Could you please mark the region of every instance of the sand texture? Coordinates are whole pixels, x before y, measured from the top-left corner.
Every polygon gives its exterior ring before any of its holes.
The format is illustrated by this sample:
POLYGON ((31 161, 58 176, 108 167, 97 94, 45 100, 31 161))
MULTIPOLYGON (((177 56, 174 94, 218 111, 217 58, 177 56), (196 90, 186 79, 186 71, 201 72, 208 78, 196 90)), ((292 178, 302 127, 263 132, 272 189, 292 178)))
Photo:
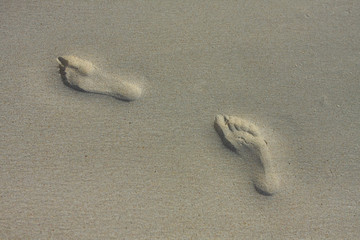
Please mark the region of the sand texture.
POLYGON ((0 199, 0 239, 360 239, 360 120, 360 0, 296 1, 166 1, 36 1, 1 1, 0 6, 0 82, 1 86, 0 199))

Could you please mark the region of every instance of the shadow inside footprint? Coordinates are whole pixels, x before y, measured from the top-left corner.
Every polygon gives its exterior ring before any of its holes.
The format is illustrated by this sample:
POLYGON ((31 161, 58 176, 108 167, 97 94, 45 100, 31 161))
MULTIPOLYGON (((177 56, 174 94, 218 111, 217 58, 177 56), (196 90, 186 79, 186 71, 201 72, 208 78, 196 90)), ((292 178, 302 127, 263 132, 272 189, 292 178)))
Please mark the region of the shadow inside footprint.
POLYGON ((275 194, 271 193, 270 193, 261 189, 258 187, 257 186, 254 182, 253 184, 255 189, 258 193, 263 195, 266 196, 272 196, 275 194))
POLYGON ((224 145, 230 149, 232 151, 237 153, 237 149, 235 147, 226 137, 223 131, 222 130, 222 129, 215 121, 214 126, 214 127, 224 145))
POLYGON ((59 73, 60 73, 63 84, 77 91, 83 92, 87 92, 85 91, 79 87, 71 84, 69 82, 66 75, 66 69, 69 65, 69 62, 65 59, 62 57, 58 57, 58 61, 62 64, 59 64, 59 73))
POLYGON ((67 67, 69 63, 67 60, 62 57, 58 57, 58 59, 62 66, 67 67))

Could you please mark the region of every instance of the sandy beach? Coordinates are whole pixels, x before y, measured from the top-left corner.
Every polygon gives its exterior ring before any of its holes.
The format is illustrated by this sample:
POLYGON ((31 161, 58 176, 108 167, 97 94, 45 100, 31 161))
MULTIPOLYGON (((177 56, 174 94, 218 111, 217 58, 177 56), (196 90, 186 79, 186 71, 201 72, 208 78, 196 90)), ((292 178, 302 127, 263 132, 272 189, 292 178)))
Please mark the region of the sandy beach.
MULTIPOLYGON (((0 239, 360 239, 360 149, 359 145, 360 133, 360 2, 356 0, 300 1, 115 1, 1 1, 0 6, 1 91, 0 184, 0 239), (269 161, 280 184, 272 196, 261 195, 254 188, 254 170, 259 168, 253 157, 244 156, 226 146, 213 126, 219 114, 239 117, 256 126, 270 156, 269 161), (90 62, 104 73, 132 82, 141 81, 141 94, 129 95, 130 102, 107 95, 77 91, 63 83, 59 69, 58 56, 76 56, 90 62)), ((91 91, 99 86, 91 85, 91 91)))

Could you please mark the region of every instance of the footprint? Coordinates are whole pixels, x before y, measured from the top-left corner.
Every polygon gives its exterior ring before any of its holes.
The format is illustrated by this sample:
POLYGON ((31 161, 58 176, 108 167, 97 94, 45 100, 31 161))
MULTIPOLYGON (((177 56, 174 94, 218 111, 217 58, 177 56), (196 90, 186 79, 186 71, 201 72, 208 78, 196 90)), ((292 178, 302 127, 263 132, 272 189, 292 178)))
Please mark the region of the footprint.
POLYGON ((56 58, 59 64, 60 72, 64 83, 68 86, 80 91, 102 94, 108 95, 122 100, 128 101, 132 101, 137 99, 141 97, 143 91, 141 87, 135 83, 130 82, 126 79, 122 79, 119 77, 113 76, 104 72, 100 69, 95 66, 91 62, 82 59, 75 56, 65 56, 56 58))
POLYGON ((254 175, 254 179, 253 180, 255 189, 261 194, 268 196, 275 194, 279 189, 279 181, 271 165, 271 159, 267 143, 264 139, 255 125, 238 117, 222 115, 217 115, 215 119, 214 126, 216 130, 222 139, 223 143, 232 150, 242 155, 252 158, 258 162, 254 175))

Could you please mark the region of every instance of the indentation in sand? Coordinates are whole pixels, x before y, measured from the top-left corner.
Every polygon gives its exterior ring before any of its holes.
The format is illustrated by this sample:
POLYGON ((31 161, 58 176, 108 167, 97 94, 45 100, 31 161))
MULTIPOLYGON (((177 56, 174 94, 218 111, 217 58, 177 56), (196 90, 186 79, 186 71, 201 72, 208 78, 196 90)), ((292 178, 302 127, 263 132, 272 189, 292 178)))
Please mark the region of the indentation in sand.
POLYGON ((238 117, 222 115, 217 115, 215 119, 214 126, 219 135, 222 139, 223 143, 232 150, 242 155, 243 152, 247 151, 251 153, 246 157, 253 158, 257 158, 255 160, 259 162, 253 175, 253 180, 255 188, 261 194, 268 196, 272 195, 279 190, 279 181, 277 175, 272 167, 270 154, 267 142, 260 133, 257 127, 252 123, 238 117))
POLYGON ((141 97, 143 90, 138 84, 139 83, 132 82, 126 79, 106 73, 92 64, 91 62, 74 56, 65 56, 56 58, 59 64, 60 72, 64 83, 68 86, 80 91, 102 94, 108 95, 122 100, 128 101, 132 101, 137 99, 141 97))

